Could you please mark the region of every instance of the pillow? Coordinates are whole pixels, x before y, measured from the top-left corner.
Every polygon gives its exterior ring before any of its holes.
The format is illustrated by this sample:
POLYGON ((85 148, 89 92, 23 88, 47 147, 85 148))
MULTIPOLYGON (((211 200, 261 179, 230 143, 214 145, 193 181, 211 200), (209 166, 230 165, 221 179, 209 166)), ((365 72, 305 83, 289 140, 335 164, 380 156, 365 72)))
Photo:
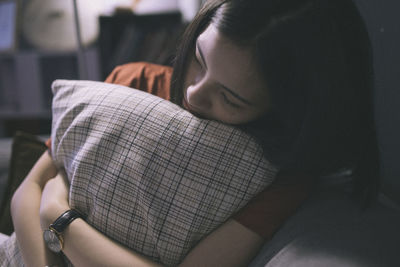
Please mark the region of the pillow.
POLYGON ((196 243, 224 222, 254 196, 272 182, 278 169, 264 158, 261 147, 251 137, 234 127, 217 122, 198 118, 175 104, 144 92, 119 85, 98 82, 58 80, 52 84, 53 94, 52 155, 59 166, 64 168, 70 182, 70 205, 84 214, 88 223, 109 237, 128 247, 165 265, 177 265, 196 243))

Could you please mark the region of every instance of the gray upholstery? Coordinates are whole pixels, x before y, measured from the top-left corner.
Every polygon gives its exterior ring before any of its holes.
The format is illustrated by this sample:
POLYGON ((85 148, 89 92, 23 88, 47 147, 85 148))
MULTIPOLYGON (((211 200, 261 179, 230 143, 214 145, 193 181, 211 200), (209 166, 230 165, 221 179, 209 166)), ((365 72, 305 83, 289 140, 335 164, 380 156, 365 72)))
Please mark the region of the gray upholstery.
POLYGON ((400 204, 400 166, 399 162, 400 142, 400 74, 400 20, 398 14, 400 7, 400 1, 396 0, 375 1, 371 0, 355 0, 366 22, 368 28, 374 51, 375 73, 376 89, 375 93, 376 117, 376 122, 379 142, 381 151, 383 183, 383 191, 400 204))
POLYGON ((259 255, 254 260, 251 266, 284 267, 294 266, 299 267, 348 267, 373 267, 400 266, 399 248, 400 236, 400 211, 386 205, 381 202, 376 204, 371 208, 363 211, 350 197, 349 193, 345 186, 326 188, 311 196, 302 207, 280 230, 270 242, 266 243, 259 255))

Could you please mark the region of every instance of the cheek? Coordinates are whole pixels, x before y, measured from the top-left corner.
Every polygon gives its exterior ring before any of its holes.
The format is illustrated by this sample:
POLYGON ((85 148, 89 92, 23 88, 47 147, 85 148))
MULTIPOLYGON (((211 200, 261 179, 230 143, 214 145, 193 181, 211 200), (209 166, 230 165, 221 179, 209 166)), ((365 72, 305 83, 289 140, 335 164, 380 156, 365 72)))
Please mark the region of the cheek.
POLYGON ((185 91, 187 88, 192 82, 195 76, 193 61, 191 59, 191 62, 189 63, 187 71, 184 78, 184 85, 183 90, 185 91))
POLYGON ((184 80, 184 89, 185 91, 188 86, 192 85, 197 82, 202 74, 201 71, 197 65, 197 64, 193 58, 190 61, 184 80))
POLYGON ((222 106, 218 106, 218 108, 214 109, 213 112, 216 119, 217 120, 224 123, 229 124, 235 125, 244 123, 247 120, 248 114, 238 111, 234 111, 227 109, 223 108, 222 106))
POLYGON ((253 110, 237 111, 230 111, 222 110, 219 114, 219 120, 222 122, 234 125, 238 125, 247 123, 257 119, 261 117, 261 116, 265 114, 265 112, 266 111, 256 110, 251 109, 253 110))

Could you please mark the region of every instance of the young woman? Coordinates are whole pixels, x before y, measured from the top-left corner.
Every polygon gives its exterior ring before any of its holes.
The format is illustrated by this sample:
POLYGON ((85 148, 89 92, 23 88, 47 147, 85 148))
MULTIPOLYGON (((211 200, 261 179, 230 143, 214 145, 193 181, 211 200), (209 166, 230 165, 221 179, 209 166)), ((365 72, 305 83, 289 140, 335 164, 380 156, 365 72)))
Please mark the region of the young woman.
MULTIPOLYGON (((256 138, 264 148, 265 156, 281 169, 276 184, 264 191, 241 212, 200 242, 182 262, 182 266, 246 266, 264 242, 256 225, 249 222, 245 217, 258 215, 255 207, 262 207, 260 212, 267 214, 271 205, 289 200, 278 220, 287 217, 300 202, 302 196, 293 201, 287 192, 304 196, 306 180, 300 177, 315 177, 351 168, 354 178, 354 193, 364 205, 375 199, 379 185, 379 164, 372 103, 373 80, 370 43, 364 24, 353 2, 348 0, 213 0, 207 2, 186 31, 176 59, 171 80, 171 100, 192 112, 198 116, 236 125, 256 138), (267 201, 274 193, 281 192, 279 202, 267 201), (289 175, 299 180, 292 179, 279 185, 280 177, 289 175)), ((49 154, 44 154, 13 197, 12 212, 17 237, 25 263, 34 266, 43 266, 46 262, 53 265, 58 259, 44 248, 40 223, 44 229, 68 208, 68 189, 60 173, 57 175, 49 154), (32 219, 27 222, 27 215, 32 219)), ((63 234, 65 242, 63 252, 75 265, 90 266, 156 266, 157 264, 117 244, 95 230, 82 219, 78 219, 71 223, 63 234)), ((263 214, 259 214, 262 222, 266 224, 263 214)))

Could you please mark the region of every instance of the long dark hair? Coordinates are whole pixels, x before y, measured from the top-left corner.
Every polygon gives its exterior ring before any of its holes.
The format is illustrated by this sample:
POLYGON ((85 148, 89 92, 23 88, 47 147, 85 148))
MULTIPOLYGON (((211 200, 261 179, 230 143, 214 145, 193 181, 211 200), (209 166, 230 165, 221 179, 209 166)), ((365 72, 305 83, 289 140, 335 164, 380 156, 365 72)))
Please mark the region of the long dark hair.
POLYGON ((213 0, 207 2, 187 29, 184 35, 176 57, 171 85, 171 99, 178 104, 182 102, 183 85, 189 61, 193 54, 196 39, 210 23, 215 24, 219 31, 238 45, 250 46, 268 85, 269 94, 273 105, 270 111, 258 120, 239 127, 253 136, 263 145, 266 157, 281 168, 281 171, 315 175, 324 175, 343 169, 352 169, 354 176, 354 192, 367 202, 375 198, 379 187, 379 157, 373 112, 373 70, 371 45, 365 24, 352 0, 213 0))

